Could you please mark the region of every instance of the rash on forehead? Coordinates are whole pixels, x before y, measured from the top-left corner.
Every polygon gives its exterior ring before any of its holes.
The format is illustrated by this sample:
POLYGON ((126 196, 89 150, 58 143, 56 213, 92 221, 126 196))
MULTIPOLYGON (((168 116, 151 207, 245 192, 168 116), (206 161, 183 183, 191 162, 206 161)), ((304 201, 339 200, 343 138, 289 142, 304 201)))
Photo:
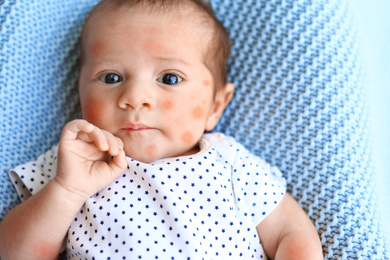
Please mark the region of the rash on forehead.
MULTIPOLYGON (((155 4, 134 4, 128 8, 123 5, 116 8, 107 4, 103 8, 93 11, 84 26, 82 37, 82 45, 87 43, 83 40, 88 32, 95 28, 96 20, 94 19, 104 19, 106 24, 113 29, 117 29, 119 25, 115 18, 119 14, 117 13, 125 11, 129 16, 133 12, 146 12, 152 19, 158 15, 168 15, 172 21, 172 24, 177 24, 177 30, 172 32, 172 37, 181 33, 180 28, 187 27, 191 27, 191 31, 196 33, 201 40, 202 46, 198 46, 202 49, 203 59, 206 59, 211 47, 212 36, 214 32, 212 24, 209 17, 202 11, 199 11, 198 7, 189 1, 175 1, 159 6, 155 4)), ((95 55, 101 55, 105 50, 104 45, 100 42, 93 42, 91 46, 84 46, 81 51, 91 48, 92 53, 95 55)), ((155 52, 157 53, 162 51, 165 46, 163 43, 158 44, 151 43, 146 45, 145 46, 145 50, 155 52)), ((153 27, 147 28, 142 32, 146 36, 152 36, 162 32, 153 27)), ((127 27, 133 29, 135 26, 128 24, 127 27)))
POLYGON ((148 42, 148 43, 144 45, 145 50, 146 50, 151 53, 155 53, 158 54, 162 52, 165 48, 165 46, 163 44, 154 42, 148 42))
POLYGON ((105 49, 105 45, 102 41, 96 40, 98 41, 93 42, 91 46, 91 53, 95 56, 100 56, 104 53, 105 49))
MULTIPOLYGON (((153 26, 141 26, 143 27, 136 25, 129 25, 125 27, 124 32, 129 32, 126 37, 132 41, 137 40, 141 40, 145 42, 145 44, 143 44, 143 50, 141 51, 145 51, 154 55, 157 55, 161 53, 169 47, 166 43, 162 42, 157 42, 153 40, 154 36, 159 34, 162 33, 159 28, 157 28, 153 26), (131 31, 132 32, 137 32, 137 38, 133 39, 131 31)), ((131 48, 131 44, 127 47, 131 48)))

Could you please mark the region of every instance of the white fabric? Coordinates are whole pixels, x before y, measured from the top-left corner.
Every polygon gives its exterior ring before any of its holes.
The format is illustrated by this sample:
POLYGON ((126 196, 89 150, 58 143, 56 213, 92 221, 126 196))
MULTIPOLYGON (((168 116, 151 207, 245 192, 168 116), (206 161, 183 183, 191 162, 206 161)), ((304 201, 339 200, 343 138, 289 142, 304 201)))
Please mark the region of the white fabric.
MULTIPOLYGON (((242 146, 229 137, 217 133, 204 135, 200 142, 201 151, 195 155, 182 157, 163 159, 150 164, 141 163, 128 158, 128 169, 112 183, 98 193, 87 200, 76 216, 68 232, 67 245, 67 259, 215 259, 231 259, 244 258, 266 259, 255 228, 276 206, 284 196, 286 183, 280 172, 257 157, 252 155, 242 146)), ((9 173, 22 200, 39 191, 55 174, 57 145, 36 161, 19 166, 9 173)))

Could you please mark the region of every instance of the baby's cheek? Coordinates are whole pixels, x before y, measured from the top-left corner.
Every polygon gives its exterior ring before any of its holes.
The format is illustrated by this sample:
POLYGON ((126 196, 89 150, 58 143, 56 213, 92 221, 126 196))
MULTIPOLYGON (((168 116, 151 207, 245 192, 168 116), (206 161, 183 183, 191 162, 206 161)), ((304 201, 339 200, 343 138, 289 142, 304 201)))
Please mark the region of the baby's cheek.
POLYGON ((194 135, 189 131, 184 132, 181 136, 181 139, 184 144, 191 144, 194 140, 194 135))
POLYGON ((105 104, 102 100, 95 98, 90 98, 86 100, 85 101, 83 105, 82 103, 82 114, 83 118, 93 124, 99 125, 96 123, 98 123, 102 120, 105 110, 106 112, 105 104))
POLYGON ((163 102, 163 108, 166 110, 171 110, 173 108, 174 104, 175 103, 171 100, 165 100, 167 101, 163 102))
POLYGON ((192 110, 191 114, 194 119, 199 119, 203 117, 205 113, 203 109, 200 107, 196 107, 192 110))

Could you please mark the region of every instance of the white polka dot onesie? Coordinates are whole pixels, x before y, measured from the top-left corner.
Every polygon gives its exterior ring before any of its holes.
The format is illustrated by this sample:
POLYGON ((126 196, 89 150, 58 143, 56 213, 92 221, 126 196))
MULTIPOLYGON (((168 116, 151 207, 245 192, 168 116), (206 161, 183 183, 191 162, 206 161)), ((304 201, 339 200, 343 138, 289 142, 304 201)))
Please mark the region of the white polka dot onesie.
MULTIPOLYGON (((204 135, 200 142, 200 152, 195 155, 163 159, 147 164, 127 158, 128 166, 126 171, 112 183, 96 194, 88 199, 75 217, 69 229, 66 241, 67 259, 225 259, 266 259, 255 228, 276 206, 285 195, 286 183, 280 172, 249 152, 232 138, 216 133, 204 135)), ((39 157, 37 161, 21 165, 10 171, 10 176, 22 201, 36 193, 55 176, 57 145, 39 157)))

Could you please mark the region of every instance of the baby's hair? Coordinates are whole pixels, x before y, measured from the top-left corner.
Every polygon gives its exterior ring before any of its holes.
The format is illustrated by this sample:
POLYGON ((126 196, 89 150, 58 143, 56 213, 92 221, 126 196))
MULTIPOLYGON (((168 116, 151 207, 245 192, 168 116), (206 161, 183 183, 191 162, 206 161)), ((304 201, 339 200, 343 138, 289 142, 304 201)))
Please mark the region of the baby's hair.
MULTIPOLYGON (((200 19, 199 20, 206 29, 210 28, 210 37, 205 37, 211 39, 204 58, 204 63, 213 75, 215 90, 218 90, 227 83, 227 79, 226 64, 231 52, 230 39, 228 33, 220 21, 216 17, 214 11, 209 3, 204 0, 102 0, 92 9, 88 18, 86 19, 84 29, 88 23, 89 18, 95 14, 102 11, 114 11, 118 8, 123 7, 133 8, 132 7, 148 8, 152 11, 171 11, 175 5, 177 7, 182 5, 199 11, 199 13, 193 15, 199 15, 200 19)), ((81 51, 81 63, 83 59, 83 45, 81 51)), ((180 12, 179 8, 176 9, 180 12)))

